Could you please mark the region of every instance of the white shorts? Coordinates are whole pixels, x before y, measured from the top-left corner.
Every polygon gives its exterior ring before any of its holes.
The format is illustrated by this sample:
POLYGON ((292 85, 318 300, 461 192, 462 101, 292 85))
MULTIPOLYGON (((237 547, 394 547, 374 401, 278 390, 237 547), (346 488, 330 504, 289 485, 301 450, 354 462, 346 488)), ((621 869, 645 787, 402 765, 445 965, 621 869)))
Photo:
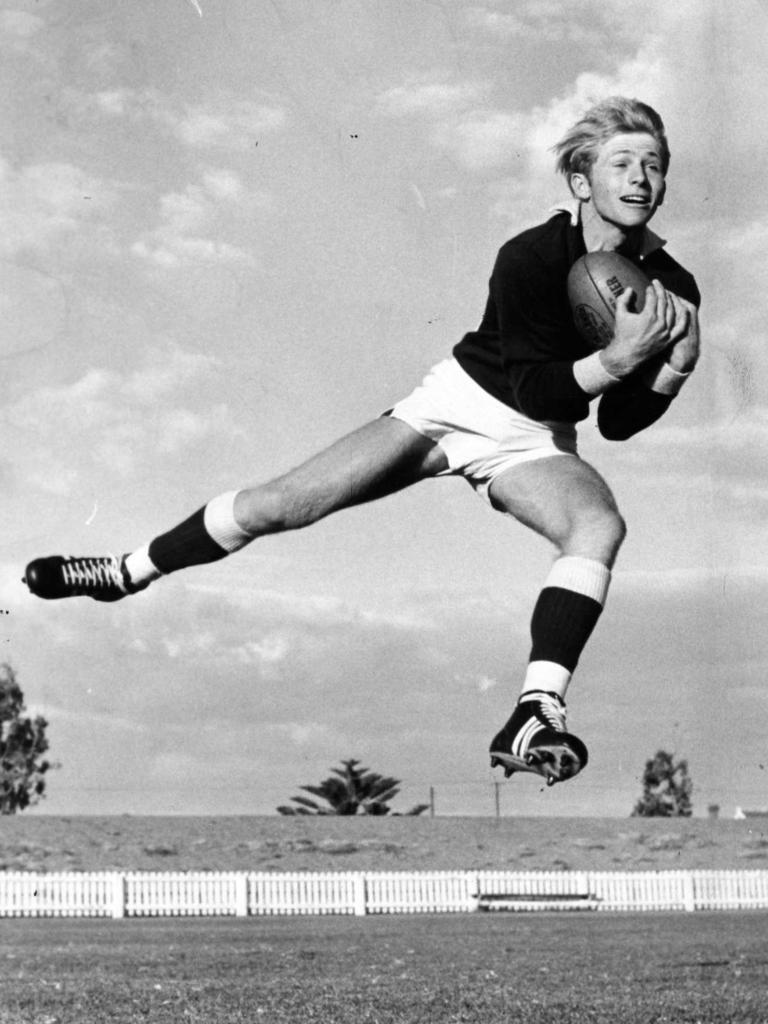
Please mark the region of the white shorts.
POLYGON ((489 500, 489 488, 494 479, 507 470, 525 462, 556 455, 577 455, 576 425, 570 422, 534 421, 496 399, 482 388, 465 372, 454 358, 449 358, 433 367, 418 387, 407 397, 396 404, 389 414, 405 422, 418 432, 436 442, 447 457, 448 468, 437 475, 460 475, 465 477, 480 495, 489 500))

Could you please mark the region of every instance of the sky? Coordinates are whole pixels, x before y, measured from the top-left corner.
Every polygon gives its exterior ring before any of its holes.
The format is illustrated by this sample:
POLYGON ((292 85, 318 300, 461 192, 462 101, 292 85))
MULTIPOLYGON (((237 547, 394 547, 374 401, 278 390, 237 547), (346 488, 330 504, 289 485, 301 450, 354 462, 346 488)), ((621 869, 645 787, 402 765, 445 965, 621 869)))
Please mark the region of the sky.
POLYGON ((768 296, 763 281, 768 249, 766 8, 757 2, 578 0, 269 0, 142 0, 108 5, 92 0, 0 2, 0 494, 0 658, 14 665, 30 712, 46 716, 55 770, 37 814, 267 814, 348 757, 403 781, 396 811, 433 799, 436 814, 491 815, 548 815, 630 816, 645 763, 660 747, 688 760, 696 815, 768 806, 768 466, 768 296), (576 780, 548 789, 530 774, 504 782, 488 767, 487 744, 511 711, 526 667, 531 609, 554 555, 547 543, 487 507, 462 480, 430 481, 381 502, 341 513, 304 531, 258 541, 224 562, 179 573, 116 605, 35 600, 21 583, 25 563, 37 555, 128 552, 221 493, 271 478, 393 405, 480 320, 496 250, 567 196, 549 149, 589 104, 613 93, 636 96, 660 110, 673 151, 666 201, 652 225, 701 286, 704 351, 698 369, 661 422, 623 445, 602 441, 592 418, 580 426, 580 451, 609 480, 629 527, 605 612, 569 690, 569 725, 590 747, 590 765, 576 780))

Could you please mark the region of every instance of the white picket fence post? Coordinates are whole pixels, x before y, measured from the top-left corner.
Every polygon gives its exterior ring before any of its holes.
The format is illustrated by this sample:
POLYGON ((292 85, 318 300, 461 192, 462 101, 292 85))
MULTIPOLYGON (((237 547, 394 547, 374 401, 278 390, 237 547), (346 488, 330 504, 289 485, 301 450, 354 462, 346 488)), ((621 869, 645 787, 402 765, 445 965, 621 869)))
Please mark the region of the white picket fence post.
POLYGON ((353 913, 357 916, 364 916, 368 913, 367 902, 367 892, 366 877, 364 873, 357 873, 354 878, 353 883, 353 913))
POLYGON ((120 919, 125 916, 126 906, 125 878, 123 874, 115 872, 111 876, 110 880, 111 884, 110 915, 116 919, 120 919))
POLYGON ((248 901, 248 876, 244 873, 240 873, 235 876, 235 900, 236 908, 235 912, 237 917, 247 917, 249 912, 248 901))
POLYGON ((691 912, 696 911, 696 902, 694 880, 692 872, 685 871, 682 878, 683 892, 685 910, 691 912))

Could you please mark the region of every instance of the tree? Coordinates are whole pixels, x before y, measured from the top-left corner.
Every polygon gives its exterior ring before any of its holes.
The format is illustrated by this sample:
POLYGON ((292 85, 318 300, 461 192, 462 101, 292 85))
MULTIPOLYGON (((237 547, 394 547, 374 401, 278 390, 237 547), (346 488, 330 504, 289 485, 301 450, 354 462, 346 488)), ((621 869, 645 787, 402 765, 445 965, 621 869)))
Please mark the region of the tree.
POLYGON ((7 663, 1 663, 0 668, 0 814, 12 814, 35 804, 43 797, 46 783, 45 775, 54 766, 43 756, 50 746, 46 736, 47 722, 41 715, 33 718, 24 715, 25 709, 23 693, 17 681, 14 669, 7 663))
POLYGON ((689 777, 687 761, 682 759, 675 762, 673 755, 660 749, 654 757, 646 762, 643 778, 643 793, 632 812, 632 816, 663 817, 690 816, 692 812, 691 795, 693 787, 689 777))
MULTIPOLYGON (((391 809, 389 803, 399 792, 400 780, 383 776, 361 766, 357 759, 348 759, 341 762, 341 767, 330 769, 334 774, 315 786, 307 785, 299 787, 325 802, 325 806, 305 796, 295 796, 290 799, 298 806, 282 805, 277 808, 278 813, 285 815, 355 815, 359 813, 368 815, 381 816, 388 814, 391 809)), ((409 815, 419 815, 429 806, 423 803, 405 813, 409 815)))

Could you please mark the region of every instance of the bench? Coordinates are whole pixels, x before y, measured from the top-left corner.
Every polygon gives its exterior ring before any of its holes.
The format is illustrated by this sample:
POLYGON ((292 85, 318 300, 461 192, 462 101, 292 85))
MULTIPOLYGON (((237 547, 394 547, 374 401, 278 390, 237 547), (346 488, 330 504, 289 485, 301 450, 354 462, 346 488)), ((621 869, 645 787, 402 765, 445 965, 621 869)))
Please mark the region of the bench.
POLYGON ((595 910, 602 900, 588 892, 576 892, 572 893, 545 894, 529 893, 476 893, 478 911, 508 911, 577 910, 595 910))

